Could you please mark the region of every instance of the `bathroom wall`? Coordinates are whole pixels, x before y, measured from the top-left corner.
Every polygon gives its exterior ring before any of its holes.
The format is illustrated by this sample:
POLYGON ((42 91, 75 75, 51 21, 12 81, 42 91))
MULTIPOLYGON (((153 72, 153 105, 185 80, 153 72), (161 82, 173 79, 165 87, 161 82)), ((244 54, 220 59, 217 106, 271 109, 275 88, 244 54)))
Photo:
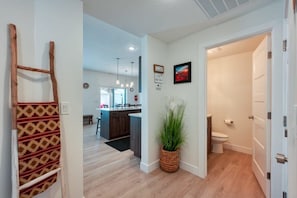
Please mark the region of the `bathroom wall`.
POLYGON ((246 153, 251 153, 252 143, 252 121, 248 119, 248 115, 252 115, 252 52, 246 52, 209 60, 208 59, 207 80, 207 93, 208 111, 212 116, 212 125, 213 131, 220 132, 229 135, 229 141, 224 146, 230 149, 246 153), (226 125, 224 122, 225 119, 230 119, 234 121, 234 125, 226 125))

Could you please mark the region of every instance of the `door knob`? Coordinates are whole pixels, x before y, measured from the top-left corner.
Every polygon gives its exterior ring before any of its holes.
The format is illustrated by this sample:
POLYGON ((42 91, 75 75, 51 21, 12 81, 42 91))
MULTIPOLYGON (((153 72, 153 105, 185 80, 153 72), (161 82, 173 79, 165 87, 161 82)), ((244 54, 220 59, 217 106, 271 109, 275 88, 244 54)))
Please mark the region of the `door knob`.
POLYGON ((254 116, 248 116, 248 119, 254 120, 254 116))
POLYGON ((276 157, 275 157, 277 161, 277 163, 279 163, 283 164, 287 162, 288 162, 288 158, 283 154, 277 153, 276 157))

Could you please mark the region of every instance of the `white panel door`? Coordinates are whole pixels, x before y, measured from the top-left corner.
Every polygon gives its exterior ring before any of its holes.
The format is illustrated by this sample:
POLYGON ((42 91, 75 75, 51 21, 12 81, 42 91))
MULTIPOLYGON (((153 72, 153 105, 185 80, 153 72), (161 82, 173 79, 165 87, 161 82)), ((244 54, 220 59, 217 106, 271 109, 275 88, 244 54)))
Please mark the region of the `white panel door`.
POLYGON ((271 61, 270 63, 268 56, 268 51, 270 51, 270 36, 266 36, 265 38, 259 45, 253 54, 253 94, 252 98, 253 118, 253 143, 252 168, 255 175, 266 197, 270 197, 270 183, 267 178, 267 174, 270 170, 270 126, 267 117, 267 113, 270 108, 270 76, 269 78, 271 61))
POLYGON ((285 165, 284 167, 285 169, 283 172, 289 176, 283 180, 286 182, 287 180, 287 186, 285 185, 284 191, 287 190, 289 198, 293 198, 297 197, 297 190, 296 186, 297 180, 297 159, 296 155, 297 151, 297 77, 296 79, 297 73, 297 55, 296 57, 297 49, 296 45, 297 41, 297 15, 294 9, 294 5, 291 0, 287 2, 288 8, 288 27, 287 25, 288 31, 288 48, 287 52, 288 60, 287 85, 287 94, 286 92, 288 123, 287 127, 288 131, 288 146, 287 150, 288 154, 287 170, 285 165))

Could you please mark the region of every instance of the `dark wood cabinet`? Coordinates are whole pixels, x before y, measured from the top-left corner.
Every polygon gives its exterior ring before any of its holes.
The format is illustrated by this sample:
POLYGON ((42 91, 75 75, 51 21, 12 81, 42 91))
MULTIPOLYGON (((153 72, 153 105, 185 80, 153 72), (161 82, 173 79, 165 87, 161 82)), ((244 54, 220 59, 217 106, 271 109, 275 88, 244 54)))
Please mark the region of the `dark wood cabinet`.
POLYGON ((128 114, 133 113, 137 113, 141 111, 140 109, 130 110, 103 110, 102 108, 101 113, 101 128, 100 135, 106 139, 110 140, 116 138, 126 136, 130 134, 130 119, 128 115, 128 114))
POLYGON ((207 154, 209 155, 211 152, 211 138, 212 134, 211 136, 212 128, 212 120, 211 116, 207 116, 207 154))
POLYGON ((128 114, 133 112, 129 111, 130 112, 121 111, 123 112, 119 112, 119 125, 120 129, 118 129, 119 131, 119 136, 125 136, 130 134, 130 119, 128 115, 128 114))
MULTIPOLYGON (((110 126, 109 135, 108 133, 109 137, 108 139, 112 139, 118 137, 120 137, 121 133, 119 132, 121 131, 120 128, 121 124, 120 123, 120 116, 118 112, 110 112, 109 123, 110 121, 109 126, 110 126)), ((103 121, 100 122, 102 123, 105 121, 101 122, 103 121)))
POLYGON ((141 156, 141 119, 142 118, 138 117, 131 116, 130 119, 130 148, 134 153, 135 156, 140 158, 141 156))

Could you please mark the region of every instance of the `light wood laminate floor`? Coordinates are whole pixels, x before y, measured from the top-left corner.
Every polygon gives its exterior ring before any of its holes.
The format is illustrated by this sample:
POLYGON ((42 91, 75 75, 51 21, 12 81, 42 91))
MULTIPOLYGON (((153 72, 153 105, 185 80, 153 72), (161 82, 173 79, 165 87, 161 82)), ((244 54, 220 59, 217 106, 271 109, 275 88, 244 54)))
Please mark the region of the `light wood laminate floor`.
POLYGON ((135 158, 130 150, 122 152, 117 151, 104 143, 105 139, 95 135, 95 125, 84 126, 84 192, 85 198, 156 198, 260 198, 265 197, 259 186, 251 169, 251 156, 229 150, 225 150, 224 154, 211 154, 208 161, 208 178, 202 179, 188 172, 181 169, 175 173, 167 173, 158 169, 148 174, 139 170, 139 159, 135 158))

